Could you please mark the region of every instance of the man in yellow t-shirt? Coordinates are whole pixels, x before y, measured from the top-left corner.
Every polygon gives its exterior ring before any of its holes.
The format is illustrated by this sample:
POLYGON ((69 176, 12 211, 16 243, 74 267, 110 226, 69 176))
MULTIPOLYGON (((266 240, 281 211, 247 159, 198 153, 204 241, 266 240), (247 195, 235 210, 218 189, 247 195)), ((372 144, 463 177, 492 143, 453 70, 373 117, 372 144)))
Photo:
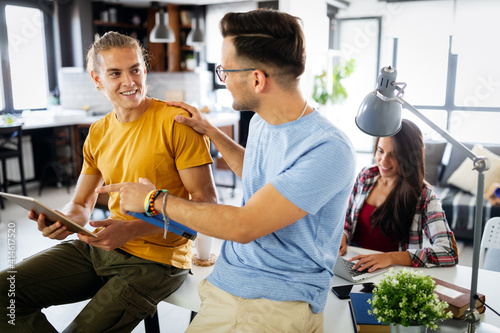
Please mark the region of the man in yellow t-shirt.
MULTIPOLYGON (((155 314, 157 303, 179 288, 190 270, 190 240, 170 233, 164 238, 163 229, 143 221, 134 219, 120 210, 120 193, 113 193, 109 199, 110 218, 102 221, 91 221, 90 225, 99 228, 97 238, 78 235, 78 239, 63 242, 39 254, 22 261, 16 268, 16 326, 9 325, 7 320, 0 320, 0 331, 57 332, 40 310, 44 307, 91 299, 64 332, 130 332, 144 317, 155 314)), ((189 114, 183 110, 146 96, 146 67, 141 48, 135 39, 111 31, 93 44, 88 53, 87 67, 96 86, 113 104, 114 110, 92 125, 84 147, 84 163, 73 197, 62 211, 69 218, 83 226, 88 222, 97 198, 96 188, 102 185, 137 181, 142 178, 148 178, 159 188, 168 189, 173 195, 200 202, 216 202, 216 194, 210 170, 211 158, 207 139, 186 125, 175 122, 174 116, 189 114)), ((52 239, 63 240, 70 234, 60 222, 45 224, 45 217, 29 212, 29 218, 35 220, 43 235, 52 239)), ((2 289, 8 281, 5 271, 0 273, 2 289)), ((8 304, 6 292, 0 295, 1 304, 8 304)))
MULTIPOLYGON (((118 121, 114 111, 92 125, 83 149, 84 161, 82 175, 102 175, 106 184, 110 184, 148 178, 159 188, 169 189, 170 193, 188 199, 190 194, 185 186, 178 170, 185 170, 210 163, 211 159, 208 149, 210 143, 186 125, 175 124, 174 117, 179 114, 188 115, 186 111, 168 106, 165 102, 153 99, 147 110, 136 120, 124 123, 118 121)), ((188 239, 169 232, 164 240, 162 232, 131 240, 119 248, 138 257, 182 268, 190 268, 191 245, 188 239)), ((119 193, 111 193, 109 203, 112 220, 134 220, 131 216, 120 211, 119 193)), ((107 226, 108 220, 100 223, 92 222, 96 227, 107 226)))

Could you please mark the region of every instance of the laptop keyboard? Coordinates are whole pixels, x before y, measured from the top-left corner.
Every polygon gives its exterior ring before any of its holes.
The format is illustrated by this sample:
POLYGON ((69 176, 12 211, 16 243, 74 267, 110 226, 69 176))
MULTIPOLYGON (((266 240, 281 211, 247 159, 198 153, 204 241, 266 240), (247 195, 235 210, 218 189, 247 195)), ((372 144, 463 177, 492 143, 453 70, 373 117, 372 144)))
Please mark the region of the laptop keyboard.
POLYGON ((368 271, 367 269, 360 271, 351 269, 357 263, 344 259, 345 258, 341 258, 345 266, 349 272, 351 276, 358 276, 367 273, 368 271))

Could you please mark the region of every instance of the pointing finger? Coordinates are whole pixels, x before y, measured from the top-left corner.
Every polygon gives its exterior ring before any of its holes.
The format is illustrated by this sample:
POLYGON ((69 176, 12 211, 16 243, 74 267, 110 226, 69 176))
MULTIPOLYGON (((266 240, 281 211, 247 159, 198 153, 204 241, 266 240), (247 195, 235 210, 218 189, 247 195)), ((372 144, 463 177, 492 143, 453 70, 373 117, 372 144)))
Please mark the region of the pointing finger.
POLYGON ((152 182, 147 178, 139 178, 139 183, 144 184, 152 184, 152 182))
POLYGON ((95 192, 98 193, 102 193, 119 192, 123 187, 127 185, 127 183, 118 183, 120 184, 115 184, 107 185, 96 188, 95 192))

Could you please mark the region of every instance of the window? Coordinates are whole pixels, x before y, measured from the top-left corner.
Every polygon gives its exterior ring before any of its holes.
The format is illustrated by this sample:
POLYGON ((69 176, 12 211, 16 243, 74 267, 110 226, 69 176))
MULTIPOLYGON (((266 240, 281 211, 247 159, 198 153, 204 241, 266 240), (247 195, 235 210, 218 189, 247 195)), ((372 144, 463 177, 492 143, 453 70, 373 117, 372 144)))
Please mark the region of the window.
MULTIPOLYGON (((5 108, 4 94, 3 83, 1 79, 0 82, 0 110, 4 110, 5 108)), ((2 69, 0 65, 0 77, 3 77, 2 69)))
POLYGON ((342 81, 348 95, 346 100, 333 106, 331 112, 326 116, 346 132, 358 152, 371 152, 373 149, 373 138, 361 132, 357 127, 354 120, 361 102, 370 91, 372 91, 380 69, 380 47, 381 25, 381 17, 362 17, 360 18, 352 18, 338 19, 336 23, 338 31, 334 39, 333 47, 337 50, 333 54, 332 65, 340 64, 351 59, 355 60, 355 69, 352 75, 342 81))
POLYGON ((0 20, 0 30, 5 31, 0 36, 2 58, 8 60, 3 62, 0 70, 3 74, 1 84, 1 108, 4 113, 20 112, 25 109, 45 109, 47 105, 47 99, 49 90, 48 86, 47 53, 46 49, 45 28, 49 21, 44 21, 44 13, 40 8, 15 5, 15 1, 0 5, 0 11, 5 20, 0 20))
MULTIPOLYGON (((496 43, 500 22, 497 17, 500 9, 500 1, 483 0, 469 1, 410 1, 391 4, 382 4, 375 0, 367 0, 356 6, 353 1, 342 13, 342 17, 348 18, 363 15, 382 15, 380 68, 392 64, 398 71, 397 82, 407 82, 404 98, 440 127, 447 130, 460 141, 489 143, 498 142, 498 124, 500 120, 500 68, 497 64, 500 51, 500 43, 496 43)), ((366 94, 365 81, 375 84, 375 80, 367 78, 355 82, 349 92, 349 99, 355 99, 349 109, 350 100, 337 108, 336 116, 348 118, 348 133, 358 151, 367 150, 371 142, 352 125, 358 107, 361 100, 357 95, 359 90, 366 94)), ((415 120, 427 139, 443 140, 439 135, 405 109, 402 116, 415 120)), ((366 71, 369 75, 371 71, 365 68, 374 58, 373 54, 369 58, 357 57, 357 68, 352 76, 346 80, 346 85, 356 78, 359 71, 366 71)), ((368 26, 361 26, 357 29, 365 34, 346 36, 351 42, 360 41, 368 45, 369 39, 360 37, 370 36, 373 29, 368 26)), ((345 34, 349 25, 340 26, 340 35, 345 34)))

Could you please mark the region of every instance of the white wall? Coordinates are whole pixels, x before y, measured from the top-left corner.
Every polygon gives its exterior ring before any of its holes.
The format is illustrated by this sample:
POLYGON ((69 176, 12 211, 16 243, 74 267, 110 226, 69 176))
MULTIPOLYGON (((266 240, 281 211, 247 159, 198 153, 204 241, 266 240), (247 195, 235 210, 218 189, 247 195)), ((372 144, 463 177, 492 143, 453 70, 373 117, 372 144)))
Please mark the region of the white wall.
POLYGON ((239 3, 211 5, 207 6, 206 15, 206 60, 207 62, 219 64, 221 60, 221 48, 223 39, 219 29, 219 22, 226 13, 231 12, 244 12, 254 10, 258 8, 258 3, 253 1, 248 1, 239 3))
MULTIPOLYGON (((166 100, 167 91, 177 92, 182 91, 184 96, 183 100, 188 103, 202 107, 207 104, 206 97, 211 86, 211 79, 206 71, 199 71, 195 72, 154 72, 148 73, 147 79, 148 91, 148 96, 163 100, 166 100)), ((81 68, 64 68, 59 71, 59 76, 61 96, 61 104, 64 109, 88 109, 91 114, 103 114, 112 110, 112 104, 101 92, 97 90, 89 74, 81 68)))
POLYGON ((324 70, 328 70, 328 40, 329 20, 327 16, 327 5, 325 0, 279 0, 279 10, 298 17, 302 20, 304 33, 306 41, 306 67, 305 72, 301 80, 301 87, 304 94, 309 100, 312 93, 314 75, 320 74, 324 70))

